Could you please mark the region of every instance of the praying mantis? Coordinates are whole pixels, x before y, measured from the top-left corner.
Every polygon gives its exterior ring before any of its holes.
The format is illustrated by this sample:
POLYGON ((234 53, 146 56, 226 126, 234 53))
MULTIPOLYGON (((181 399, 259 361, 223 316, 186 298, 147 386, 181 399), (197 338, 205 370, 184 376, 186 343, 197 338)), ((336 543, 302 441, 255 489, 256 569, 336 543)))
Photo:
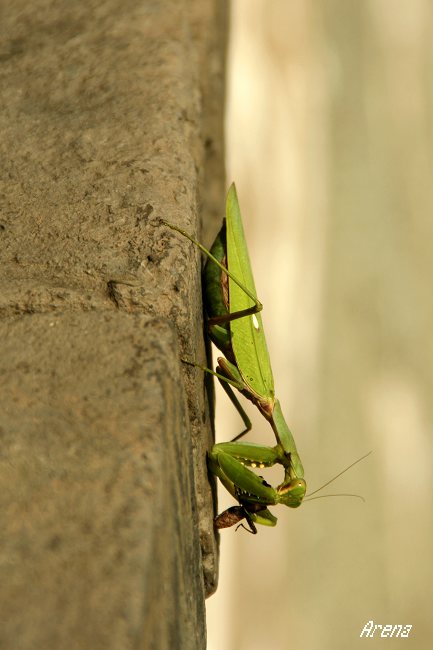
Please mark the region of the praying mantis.
POLYGON ((190 360, 182 360, 217 377, 242 418, 246 428, 230 442, 215 444, 208 455, 208 467, 239 504, 228 509, 215 518, 216 528, 229 527, 245 519, 252 534, 257 532, 255 524, 275 526, 278 520, 267 507, 280 504, 295 508, 300 506, 307 490, 303 468, 293 436, 284 418, 279 400, 275 396, 273 375, 260 312, 263 307, 257 297, 235 185, 231 184, 226 203, 226 216, 221 229, 209 251, 188 233, 177 226, 164 221, 166 225, 190 240, 208 257, 204 270, 204 298, 208 332, 211 339, 225 357, 218 357, 216 371, 201 366, 190 360), (256 406, 272 428, 277 444, 273 447, 238 441, 251 429, 251 423, 234 392, 232 386, 256 406), (249 468, 267 468, 278 464, 284 468, 284 478, 280 485, 273 487, 249 468))

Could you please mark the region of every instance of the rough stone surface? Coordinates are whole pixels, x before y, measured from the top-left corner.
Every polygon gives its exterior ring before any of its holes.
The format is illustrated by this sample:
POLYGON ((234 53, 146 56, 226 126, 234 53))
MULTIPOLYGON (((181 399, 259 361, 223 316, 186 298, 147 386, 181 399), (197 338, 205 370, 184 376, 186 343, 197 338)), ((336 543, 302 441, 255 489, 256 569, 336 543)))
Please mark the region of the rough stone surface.
POLYGON ((0 634, 4 647, 87 647, 97 648, 140 647, 140 638, 153 647, 169 647, 170 637, 186 643, 195 633, 189 626, 200 624, 202 605, 197 603, 194 584, 200 584, 200 554, 197 539, 192 545, 190 532, 182 527, 178 517, 167 516, 174 507, 187 522, 197 517, 193 499, 193 476, 186 409, 177 395, 180 382, 178 367, 169 360, 178 353, 173 329, 166 323, 149 320, 144 316, 98 311, 37 314, 2 323, 0 330, 3 343, 0 369, 2 380, 0 395, 2 452, 0 497, 2 566, 0 605, 2 624, 0 634), (167 585, 176 586, 171 598, 166 595, 167 585), (167 467, 183 466, 184 472, 167 471, 167 467), (167 621, 157 615, 156 608, 167 613, 167 621), (181 606, 180 599, 185 599, 188 608, 181 606))
POLYGON ((197 235, 199 215, 204 218, 204 239, 210 240, 223 199, 222 128, 225 4, 214 0, 182 2, 96 1, 84 2, 6 0, 2 3, 0 61, 1 70, 0 275, 0 433, 1 437, 0 502, 0 648, 187 648, 205 648, 204 597, 217 587, 217 548, 212 526, 213 498, 204 456, 212 441, 207 393, 212 394, 200 372, 181 366, 180 354, 204 362, 200 283, 200 256, 191 244, 161 224, 161 218, 178 223, 197 235))

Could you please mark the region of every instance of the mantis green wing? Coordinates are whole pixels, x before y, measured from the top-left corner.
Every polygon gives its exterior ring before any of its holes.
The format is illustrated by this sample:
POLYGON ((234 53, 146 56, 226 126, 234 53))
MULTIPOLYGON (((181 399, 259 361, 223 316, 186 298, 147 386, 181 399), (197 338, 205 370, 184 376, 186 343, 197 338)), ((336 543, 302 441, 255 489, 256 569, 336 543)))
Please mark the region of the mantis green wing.
MULTIPOLYGON (((257 313, 230 321, 230 328, 232 339, 232 345, 238 369, 245 384, 263 401, 270 402, 269 409, 272 413, 275 392, 272 370, 260 313, 257 313)), ((257 295, 243 227, 235 185, 232 184, 228 193, 226 207, 226 224, 227 266, 235 277, 255 296, 257 295)), ((229 303, 230 313, 240 312, 252 307, 252 301, 241 287, 229 276, 229 303)))

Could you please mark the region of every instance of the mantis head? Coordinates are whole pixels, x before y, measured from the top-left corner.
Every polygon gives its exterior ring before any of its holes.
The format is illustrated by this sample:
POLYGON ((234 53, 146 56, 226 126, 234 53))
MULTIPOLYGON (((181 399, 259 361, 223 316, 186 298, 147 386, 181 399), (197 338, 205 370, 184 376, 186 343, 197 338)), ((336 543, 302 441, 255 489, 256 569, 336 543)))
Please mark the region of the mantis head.
POLYGON ((284 483, 277 488, 278 498, 278 502, 289 507, 294 508, 299 507, 301 504, 306 492, 306 483, 304 479, 300 478, 292 479, 289 483, 284 483))

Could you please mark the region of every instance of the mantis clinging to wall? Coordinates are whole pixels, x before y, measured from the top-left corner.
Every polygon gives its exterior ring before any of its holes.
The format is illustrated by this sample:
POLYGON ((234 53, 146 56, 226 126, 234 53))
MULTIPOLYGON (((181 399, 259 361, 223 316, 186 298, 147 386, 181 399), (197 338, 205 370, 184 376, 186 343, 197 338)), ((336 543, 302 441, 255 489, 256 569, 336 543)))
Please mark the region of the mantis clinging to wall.
MULTIPOLYGON (((211 339, 225 357, 218 357, 216 372, 186 359, 182 360, 216 376, 243 419, 245 429, 230 442, 215 444, 208 455, 208 466, 239 504, 228 509, 215 518, 216 528, 229 527, 245 519, 251 532, 256 533, 255 523, 275 527, 277 519, 267 507, 280 504, 295 508, 300 506, 306 493, 306 485, 303 468, 292 433, 286 423, 278 400, 275 395, 273 375, 260 313, 262 306, 257 297, 235 186, 231 184, 226 203, 226 217, 210 251, 178 226, 163 222, 193 242, 208 258, 203 271, 204 298, 208 332, 211 339), (276 438, 276 445, 272 447, 238 441, 251 429, 251 423, 235 394, 233 386, 256 406, 271 426, 276 438), (284 468, 284 478, 280 485, 273 487, 249 468, 263 469, 278 464, 284 468)), ((347 468, 362 460, 365 455, 347 468)))
MULTIPOLYGON (((210 252, 189 234, 175 225, 164 222, 170 227, 189 239, 203 251, 208 258, 204 270, 204 294, 208 333, 211 339, 225 356, 218 358, 218 364, 215 372, 207 368, 202 369, 217 376, 244 421, 245 429, 231 442, 214 445, 208 457, 209 469, 215 474, 240 505, 229 509, 216 518, 216 526, 220 528, 230 526, 245 518, 252 532, 256 532, 255 523, 271 526, 275 526, 277 520, 268 509, 269 505, 283 504, 292 507, 299 507, 306 492, 303 467, 292 434, 285 421, 279 401, 275 396, 273 376, 260 313, 262 306, 257 296, 235 187, 233 183, 228 192, 226 207, 226 218, 210 252), (277 445, 271 447, 237 441, 251 429, 251 423, 233 391, 232 386, 254 403, 273 429, 277 445), (284 468, 284 481, 276 489, 247 467, 264 468, 279 464, 284 468)), ((193 365, 198 365, 190 361, 184 360, 193 365)))

